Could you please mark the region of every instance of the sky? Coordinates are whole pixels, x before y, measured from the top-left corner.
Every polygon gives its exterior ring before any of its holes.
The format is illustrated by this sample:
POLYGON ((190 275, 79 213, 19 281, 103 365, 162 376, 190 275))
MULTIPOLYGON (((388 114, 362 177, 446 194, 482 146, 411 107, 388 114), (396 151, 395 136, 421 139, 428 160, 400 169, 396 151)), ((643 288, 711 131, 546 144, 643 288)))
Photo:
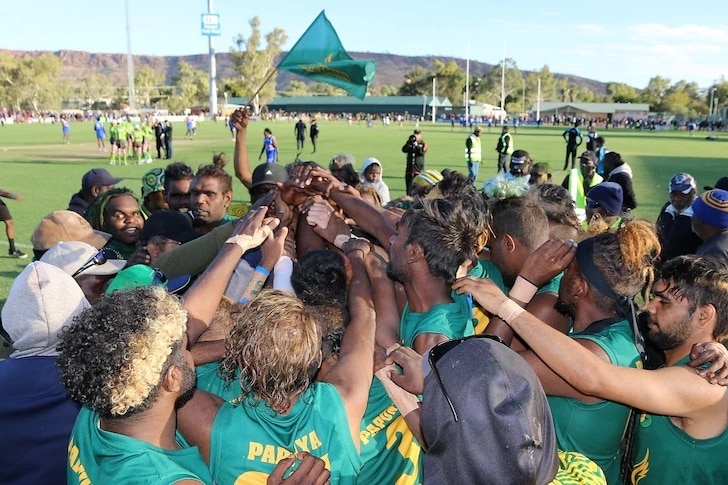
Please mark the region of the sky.
MULTIPOLYGON (((495 65, 505 56, 514 59, 521 70, 538 70, 547 64, 552 72, 584 77, 604 82, 620 82, 643 89, 652 77, 659 75, 674 82, 685 80, 706 88, 728 76, 728 2, 724 0, 693 1, 615 0, 608 2, 561 0, 522 0, 515 2, 475 1, 391 0, 350 1, 346 0, 293 0, 252 2, 248 0, 128 0, 131 46, 134 55, 186 55, 208 53, 208 41, 200 32, 201 14, 207 12, 209 1, 220 16, 221 35, 215 38, 215 52, 228 52, 237 33, 250 34, 248 22, 254 16, 260 17, 263 34, 280 27, 289 36, 284 51, 291 47, 321 10, 325 10, 347 51, 385 53, 409 56, 428 55, 467 58, 495 65)), ((23 50, 75 50, 106 53, 127 53, 127 36, 125 1, 98 2, 83 0, 0 0, 0 49, 23 50)))

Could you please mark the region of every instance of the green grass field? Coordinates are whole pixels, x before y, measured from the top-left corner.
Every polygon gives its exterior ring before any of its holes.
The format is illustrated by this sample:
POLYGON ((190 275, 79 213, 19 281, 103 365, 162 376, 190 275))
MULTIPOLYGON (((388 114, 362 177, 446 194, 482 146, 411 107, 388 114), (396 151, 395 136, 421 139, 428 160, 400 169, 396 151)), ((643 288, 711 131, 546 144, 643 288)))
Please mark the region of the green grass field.
MULTIPOLYGON (((30 253, 30 235, 39 220, 51 210, 66 208, 71 195, 79 189, 81 176, 92 167, 107 167, 113 175, 126 178, 121 184, 140 194, 140 177, 149 168, 166 164, 158 159, 152 165, 108 166, 107 154, 98 153, 92 123, 72 123, 70 145, 61 144, 60 125, 8 125, 0 129, 0 188, 23 195, 26 199, 21 202, 6 200, 16 223, 16 240, 23 251, 30 253)), ((660 207, 667 199, 667 183, 674 173, 687 170, 696 177, 700 189, 728 173, 726 152, 728 135, 720 134, 715 142, 705 140, 706 132, 690 137, 685 132, 612 130, 597 130, 606 138, 608 149, 620 152, 633 169, 638 203, 637 216, 654 220, 660 207)), ((359 166, 365 158, 376 157, 383 163, 385 179, 394 197, 403 193, 404 156, 400 150, 414 126, 407 123, 401 128, 395 124, 386 128, 377 123, 371 128, 356 124, 321 121, 318 153, 311 155, 309 139, 301 157, 327 166, 331 157, 338 152, 352 152, 359 166)), ((174 160, 186 162, 196 169, 200 164, 209 163, 214 152, 226 152, 230 160, 228 168, 232 174, 232 144, 229 131, 223 122, 199 123, 197 137, 191 141, 183 139, 184 127, 180 122, 174 126, 174 160)), ((563 165, 564 144, 561 134, 565 127, 521 127, 514 135, 516 148, 526 149, 536 161, 549 162, 555 183, 561 183, 566 173, 560 170, 563 165)), ((466 172, 463 154, 464 141, 468 133, 457 127, 452 132, 449 124, 432 125, 422 124, 423 136, 430 147, 426 157, 426 168, 442 169, 446 167, 466 172)), ((291 162, 296 156, 293 122, 260 122, 251 122, 249 138, 252 161, 256 160, 262 145, 262 132, 265 127, 271 128, 281 148, 281 162, 291 162)), ((7 240, 3 235, 0 239, 0 305, 4 302, 13 279, 31 259, 19 260, 7 257, 7 240)), ((479 186, 487 178, 495 174, 496 160, 494 149, 500 129, 485 129, 481 139, 486 159, 481 168, 479 186)), ((234 200, 247 200, 247 192, 239 181, 234 179, 234 200)))

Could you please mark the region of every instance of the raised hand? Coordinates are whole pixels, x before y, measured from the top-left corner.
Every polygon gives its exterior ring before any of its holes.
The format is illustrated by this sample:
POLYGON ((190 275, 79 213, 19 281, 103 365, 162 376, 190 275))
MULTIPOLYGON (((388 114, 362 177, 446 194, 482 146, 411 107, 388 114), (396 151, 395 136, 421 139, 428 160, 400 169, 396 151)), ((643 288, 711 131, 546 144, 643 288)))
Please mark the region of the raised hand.
POLYGON ((459 294, 470 294, 474 300, 478 302, 482 307, 492 314, 497 315, 499 307, 507 297, 499 287, 489 279, 468 276, 458 279, 453 283, 452 288, 459 294))
POLYGON ((577 246, 575 242, 570 240, 564 241, 553 239, 549 239, 527 257, 521 270, 520 275, 536 286, 539 287, 547 283, 558 274, 566 269, 573 260, 576 254, 576 250, 577 246))

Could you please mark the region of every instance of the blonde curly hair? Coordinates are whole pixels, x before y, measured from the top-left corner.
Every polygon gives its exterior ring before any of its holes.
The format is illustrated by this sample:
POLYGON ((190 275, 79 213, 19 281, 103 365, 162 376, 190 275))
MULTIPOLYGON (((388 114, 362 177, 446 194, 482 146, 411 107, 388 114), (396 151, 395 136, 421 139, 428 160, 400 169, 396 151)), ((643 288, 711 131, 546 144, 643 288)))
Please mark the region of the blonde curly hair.
POLYGON ((241 369, 239 378, 243 398, 252 398, 253 406, 262 401, 278 412, 287 412, 297 395, 308 388, 320 364, 321 336, 313 317, 299 299, 289 293, 277 290, 264 290, 235 317, 232 330, 226 341, 226 353, 221 363, 221 374, 229 381, 235 378, 236 370, 241 369))
POLYGON ((104 297, 91 308, 85 311, 76 318, 73 326, 64 329, 59 346, 58 365, 61 370, 62 379, 72 398, 100 413, 104 417, 127 417, 147 409, 156 401, 162 377, 171 364, 178 361, 177 355, 181 349, 187 322, 187 314, 176 297, 169 295, 162 287, 142 287, 134 289, 114 292, 104 297))

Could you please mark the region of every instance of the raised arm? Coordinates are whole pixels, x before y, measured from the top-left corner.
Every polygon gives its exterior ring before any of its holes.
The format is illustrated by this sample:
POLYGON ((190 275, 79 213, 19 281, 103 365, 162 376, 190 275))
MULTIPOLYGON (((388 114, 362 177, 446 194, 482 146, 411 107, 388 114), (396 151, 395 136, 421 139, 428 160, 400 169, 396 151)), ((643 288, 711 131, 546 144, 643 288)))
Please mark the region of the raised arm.
POLYGON ((259 246, 271 233, 278 223, 277 219, 264 219, 266 208, 259 208, 250 212, 245 218, 238 222, 232 237, 226 241, 218 255, 186 294, 183 305, 188 313, 188 324, 187 333, 190 344, 194 344, 202 333, 207 329, 234 269, 243 254, 248 250, 259 246))
POLYGON ((365 259, 369 253, 369 243, 361 240, 352 240, 343 247, 352 267, 353 274, 349 289, 348 302, 351 318, 342 339, 340 357, 338 361, 325 377, 325 381, 329 382, 337 387, 345 404, 351 433, 354 444, 359 450, 361 420, 364 413, 373 376, 375 335, 375 315, 370 284, 365 267, 365 259))
POLYGON ((692 417, 708 408, 717 406, 725 397, 725 388, 713 385, 698 375, 694 369, 685 366, 669 367, 656 370, 647 370, 616 366, 604 361, 583 345, 547 325, 509 300, 495 285, 486 281, 477 292, 471 293, 475 299, 488 310, 500 316, 523 338, 539 358, 564 380, 584 394, 625 404, 651 413, 679 417, 692 417))
POLYGON ((236 130, 235 137, 234 165, 235 175, 246 188, 250 189, 252 185, 252 174, 247 147, 247 128, 249 119, 247 111, 244 107, 235 111, 231 117, 231 122, 236 130))

